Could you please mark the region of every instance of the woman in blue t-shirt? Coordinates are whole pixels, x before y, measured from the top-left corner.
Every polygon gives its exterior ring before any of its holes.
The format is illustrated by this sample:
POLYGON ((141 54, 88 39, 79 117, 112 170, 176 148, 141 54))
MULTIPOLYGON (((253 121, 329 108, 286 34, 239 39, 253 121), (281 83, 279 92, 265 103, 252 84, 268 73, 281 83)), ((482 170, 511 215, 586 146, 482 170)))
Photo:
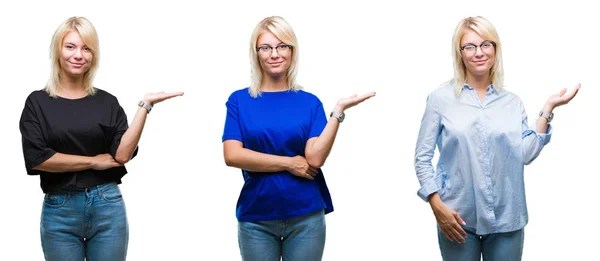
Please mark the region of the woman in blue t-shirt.
POLYGON ((328 121, 322 104, 316 96, 303 90, 295 82, 297 70, 298 50, 297 39, 291 27, 283 18, 274 16, 263 19, 256 27, 251 37, 250 48, 252 71, 252 83, 250 87, 233 92, 226 103, 227 111, 223 137, 224 155, 226 165, 241 168, 245 182, 237 202, 238 238, 242 259, 266 261, 275 260, 321 260, 325 241, 325 224, 324 215, 333 211, 332 201, 322 173, 320 169, 331 150, 339 125, 344 120, 344 111, 376 95, 371 93, 360 96, 353 96, 339 100, 329 117, 335 118, 328 121))

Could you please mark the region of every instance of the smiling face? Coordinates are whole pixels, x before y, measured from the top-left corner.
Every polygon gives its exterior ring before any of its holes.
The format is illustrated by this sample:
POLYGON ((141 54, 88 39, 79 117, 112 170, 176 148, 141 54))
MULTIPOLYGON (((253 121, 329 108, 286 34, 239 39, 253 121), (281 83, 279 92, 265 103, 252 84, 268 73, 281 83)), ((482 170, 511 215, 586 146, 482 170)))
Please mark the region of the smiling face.
POLYGON ((257 40, 256 48, 257 46, 258 58, 262 71, 263 77, 280 78, 278 77, 286 76, 291 63, 292 53, 292 47, 286 44, 279 39, 272 33, 267 30, 261 33, 257 40))
POLYGON ((59 56, 59 60, 62 74, 71 76, 72 77, 82 77, 91 67, 94 56, 91 50, 86 46, 78 32, 74 31, 70 31, 63 39, 61 49, 61 55, 59 56))
POLYGON ((472 30, 468 30, 461 39, 460 43, 462 60, 466 70, 467 78, 476 77, 484 77, 489 76, 490 70, 495 63, 495 46, 492 42, 482 38, 479 34, 472 30))

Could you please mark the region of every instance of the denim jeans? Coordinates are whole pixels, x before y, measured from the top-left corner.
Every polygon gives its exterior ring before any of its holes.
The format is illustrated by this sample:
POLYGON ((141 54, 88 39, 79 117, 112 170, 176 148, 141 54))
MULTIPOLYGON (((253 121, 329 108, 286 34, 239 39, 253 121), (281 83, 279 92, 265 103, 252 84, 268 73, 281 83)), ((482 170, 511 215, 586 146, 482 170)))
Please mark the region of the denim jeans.
POLYGON ((128 243, 128 226, 125 207, 119 187, 114 183, 109 183, 85 189, 71 188, 45 194, 43 205, 40 228, 42 248, 47 261, 83 261, 85 257, 87 261, 118 261, 125 260, 128 243))
POLYGON ((472 230, 463 228, 467 234, 466 243, 459 243, 451 241, 446 237, 438 226, 438 239, 442 256, 444 261, 480 261, 482 256, 484 261, 521 261, 524 239, 524 229, 505 233, 495 233, 484 235, 477 235, 472 230))
POLYGON ((238 222, 238 239, 241 255, 243 261, 278 261, 282 259, 284 261, 320 261, 322 257, 324 249, 326 233, 326 229, 324 211, 322 210, 299 217, 285 220, 262 221, 256 222, 238 222))

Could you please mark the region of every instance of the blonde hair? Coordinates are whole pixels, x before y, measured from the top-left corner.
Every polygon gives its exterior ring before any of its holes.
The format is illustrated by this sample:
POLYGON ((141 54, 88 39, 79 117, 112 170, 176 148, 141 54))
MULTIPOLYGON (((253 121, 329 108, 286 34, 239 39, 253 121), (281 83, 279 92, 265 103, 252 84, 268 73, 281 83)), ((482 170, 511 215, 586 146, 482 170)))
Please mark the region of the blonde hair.
POLYGON ((96 91, 92 85, 94 77, 98 67, 99 61, 99 42, 97 33, 93 25, 85 17, 71 17, 65 21, 58 27, 53 36, 50 47, 51 74, 46 87, 44 89, 50 96, 55 97, 60 86, 61 68, 60 62, 62 51, 63 40, 68 33, 73 32, 77 32, 86 46, 91 50, 93 57, 89 70, 83 74, 83 86, 89 95, 94 95, 96 91))
POLYGON ((263 70, 262 69, 256 48, 258 38, 263 32, 267 31, 271 33, 284 43, 292 46, 291 50, 292 52, 290 68, 289 66, 286 77, 287 83, 289 89, 295 91, 302 89, 300 85, 296 84, 296 80, 299 50, 296 36, 291 26, 282 17, 276 16, 272 16, 263 19, 255 28, 251 36, 249 49, 250 51, 251 77, 251 84, 249 88, 249 94, 255 98, 259 96, 261 92, 260 87, 262 83, 263 70))
POLYGON ((503 88, 503 79, 504 75, 502 59, 502 45, 496 30, 490 22, 481 16, 469 17, 464 19, 459 23, 454 32, 452 43, 454 66, 454 77, 452 81, 456 86, 456 94, 459 95, 466 81, 466 68, 463 62, 460 47, 460 43, 463 36, 470 30, 475 32, 485 39, 493 41, 496 43, 495 48, 495 63, 490 69, 490 77, 492 85, 497 89, 503 88))

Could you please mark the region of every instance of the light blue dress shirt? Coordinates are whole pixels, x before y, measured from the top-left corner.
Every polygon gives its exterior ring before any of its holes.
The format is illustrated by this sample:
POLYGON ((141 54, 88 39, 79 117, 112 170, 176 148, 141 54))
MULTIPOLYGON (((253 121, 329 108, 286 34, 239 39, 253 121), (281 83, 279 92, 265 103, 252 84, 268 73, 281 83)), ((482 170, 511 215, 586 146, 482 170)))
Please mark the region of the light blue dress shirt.
POLYGON ((415 168, 421 187, 417 193, 425 202, 431 194, 437 192, 444 203, 459 214, 465 222, 467 227, 474 229, 476 234, 481 235, 514 231, 523 228, 528 221, 524 184, 524 165, 531 163, 550 140, 552 131, 551 125, 545 134, 535 133, 535 123, 528 128, 527 117, 523 103, 517 95, 502 89, 497 89, 490 85, 484 99, 480 101, 474 89, 466 85, 457 97, 455 90, 455 84, 451 82, 428 95, 426 108, 421 124, 415 152, 415 168), (435 170, 431 162, 437 145, 439 152, 439 159, 435 170))

